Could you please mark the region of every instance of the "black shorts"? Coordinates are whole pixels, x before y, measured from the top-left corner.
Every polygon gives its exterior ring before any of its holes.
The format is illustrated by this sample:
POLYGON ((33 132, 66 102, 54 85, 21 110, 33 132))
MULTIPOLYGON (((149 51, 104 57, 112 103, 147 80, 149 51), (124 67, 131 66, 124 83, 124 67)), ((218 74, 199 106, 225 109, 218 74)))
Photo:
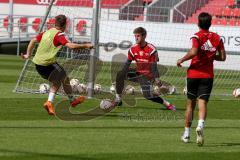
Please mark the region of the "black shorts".
POLYGON ((188 98, 193 100, 194 99, 198 99, 196 98, 202 99, 208 101, 211 94, 212 89, 213 85, 213 78, 187 78, 187 96, 188 98))
POLYGON ((41 77, 50 81, 55 81, 64 80, 66 77, 66 73, 62 66, 61 66, 57 63, 52 64, 47 66, 38 65, 36 63, 35 65, 37 71, 41 76, 41 77))

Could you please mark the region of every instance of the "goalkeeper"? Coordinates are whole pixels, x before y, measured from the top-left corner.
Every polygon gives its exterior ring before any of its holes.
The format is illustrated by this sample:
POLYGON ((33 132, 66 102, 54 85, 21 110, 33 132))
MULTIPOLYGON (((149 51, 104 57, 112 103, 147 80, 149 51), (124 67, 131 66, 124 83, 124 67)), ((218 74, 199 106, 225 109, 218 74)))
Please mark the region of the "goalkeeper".
POLYGON ((65 15, 59 15, 55 17, 55 27, 37 35, 36 37, 31 40, 29 44, 27 49, 27 53, 21 55, 23 59, 27 59, 31 57, 32 51, 36 43, 40 42, 39 43, 36 53, 32 60, 35 65, 37 71, 41 76, 43 78, 48 80, 51 84, 50 93, 49 91, 48 99, 43 106, 47 111, 50 116, 55 114, 53 103, 54 99, 56 93, 60 87, 62 85, 65 92, 68 96, 71 106, 75 107, 76 105, 81 103, 84 101, 85 97, 82 96, 76 97, 73 96, 72 88, 70 84, 69 78, 66 73, 62 66, 59 65, 56 60, 56 56, 61 47, 65 46, 71 49, 75 49, 86 48, 90 49, 93 48, 93 44, 81 44, 71 43, 65 36, 64 32, 66 28, 67 20, 65 15))
POLYGON ((163 104, 169 110, 176 110, 175 106, 158 96, 153 94, 152 91, 152 83, 154 82, 159 86, 161 86, 161 82, 159 79, 159 73, 157 68, 158 54, 156 48, 151 44, 146 42, 145 40, 147 33, 147 32, 144 28, 140 27, 136 28, 133 32, 134 33, 136 44, 131 47, 128 52, 128 58, 126 62, 121 71, 118 72, 116 78, 116 92, 115 105, 119 106, 122 105, 122 101, 121 97, 124 86, 124 80, 128 80, 140 83, 143 94, 145 98, 154 102, 157 103, 163 104), (129 67, 132 61, 136 61, 136 70, 134 69, 130 69, 129 67))

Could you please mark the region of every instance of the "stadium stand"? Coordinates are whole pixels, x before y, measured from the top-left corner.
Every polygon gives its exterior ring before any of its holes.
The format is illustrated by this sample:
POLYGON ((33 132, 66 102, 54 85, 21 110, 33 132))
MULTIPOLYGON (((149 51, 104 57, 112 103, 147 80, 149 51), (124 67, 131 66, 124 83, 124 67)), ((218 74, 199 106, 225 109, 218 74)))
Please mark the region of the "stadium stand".
MULTIPOLYGON (((104 8, 119 8, 123 6, 123 5, 129 1, 130 0, 102 0, 101 3, 101 7, 104 8)), ((93 1, 91 0, 83 0, 81 1, 82 0, 76 2, 78 6, 87 7, 92 7, 93 5, 93 1)), ((68 1, 60 0, 58 3, 60 4, 61 3, 65 5, 69 4, 66 2, 68 1)))
POLYGON ((170 9, 179 2, 182 0, 159 0, 157 1, 148 7, 147 12, 147 21, 160 22, 168 22, 170 18, 170 9))
POLYGON ((102 7, 105 8, 120 8, 130 0, 102 0, 102 7))
POLYGON ((141 16, 143 13, 144 9, 144 5, 143 0, 134 0, 132 1, 128 4, 124 6, 120 9, 119 19, 122 20, 135 20, 135 18, 141 16))
POLYGON ((197 16, 202 12, 208 12, 214 16, 214 18, 212 22, 213 25, 224 25, 237 26, 240 24, 238 23, 240 16, 240 10, 238 7, 237 9, 237 4, 235 0, 210 0, 209 2, 197 10, 195 14, 194 12, 190 17, 187 18, 186 23, 196 23, 197 21, 197 16))
POLYGON ((195 14, 195 11, 202 7, 210 1, 208 0, 184 0, 186 1, 181 1, 180 3, 175 6, 174 5, 173 18, 173 22, 178 23, 183 23, 186 19, 186 18, 190 17, 194 12, 195 14))

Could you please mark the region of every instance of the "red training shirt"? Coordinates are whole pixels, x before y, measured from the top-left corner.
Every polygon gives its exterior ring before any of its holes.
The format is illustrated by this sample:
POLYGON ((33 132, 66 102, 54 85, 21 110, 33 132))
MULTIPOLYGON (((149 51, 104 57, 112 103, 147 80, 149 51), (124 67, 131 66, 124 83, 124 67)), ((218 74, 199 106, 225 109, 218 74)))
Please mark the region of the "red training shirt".
POLYGON ((128 53, 128 60, 135 61, 136 61, 136 69, 138 73, 144 75, 149 78, 152 79, 153 77, 152 71, 151 70, 152 64, 158 61, 158 54, 156 49, 152 44, 148 43, 143 47, 139 47, 141 46, 138 44, 133 45, 129 50, 128 53))
POLYGON ((213 66, 213 62, 217 51, 220 50, 224 49, 224 46, 222 41, 219 35, 215 33, 209 31, 203 30, 198 31, 200 32, 195 33, 193 37, 191 37, 192 41, 192 48, 198 48, 198 52, 196 56, 193 57, 189 68, 188 67, 187 76, 189 78, 212 78, 214 77, 213 66))
MULTIPOLYGON (((64 32, 59 31, 56 35, 55 34, 54 41, 53 42, 55 47, 57 47, 61 45, 63 45, 63 46, 67 43, 69 42, 66 37, 64 33, 64 32)), ((40 33, 35 37, 39 43, 41 41, 42 37, 45 32, 41 32, 43 33, 40 33)))

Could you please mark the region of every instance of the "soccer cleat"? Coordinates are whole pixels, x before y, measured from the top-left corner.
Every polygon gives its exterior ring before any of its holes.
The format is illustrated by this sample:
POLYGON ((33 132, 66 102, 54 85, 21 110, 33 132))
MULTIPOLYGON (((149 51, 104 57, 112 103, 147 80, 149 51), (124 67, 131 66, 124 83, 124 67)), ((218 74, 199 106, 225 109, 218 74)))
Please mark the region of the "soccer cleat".
POLYGON ((197 146, 202 146, 204 143, 203 130, 203 128, 197 127, 196 130, 196 134, 197 138, 196 143, 199 145, 197 146))
POLYGON ((114 105, 117 106, 122 106, 122 100, 120 99, 121 100, 115 99, 114 101, 114 105))
POLYGON ((85 97, 84 96, 80 96, 76 98, 71 102, 71 106, 74 107, 75 107, 79 104, 83 103, 85 101, 85 97))
POLYGON ((169 104, 169 105, 165 107, 169 110, 176 111, 176 107, 172 104, 169 104))
POLYGON ((55 113, 53 105, 51 101, 48 101, 44 103, 44 107, 47 111, 49 115, 54 115, 55 113))
POLYGON ((181 138, 181 140, 185 143, 189 143, 190 141, 190 136, 184 136, 184 134, 181 138))

